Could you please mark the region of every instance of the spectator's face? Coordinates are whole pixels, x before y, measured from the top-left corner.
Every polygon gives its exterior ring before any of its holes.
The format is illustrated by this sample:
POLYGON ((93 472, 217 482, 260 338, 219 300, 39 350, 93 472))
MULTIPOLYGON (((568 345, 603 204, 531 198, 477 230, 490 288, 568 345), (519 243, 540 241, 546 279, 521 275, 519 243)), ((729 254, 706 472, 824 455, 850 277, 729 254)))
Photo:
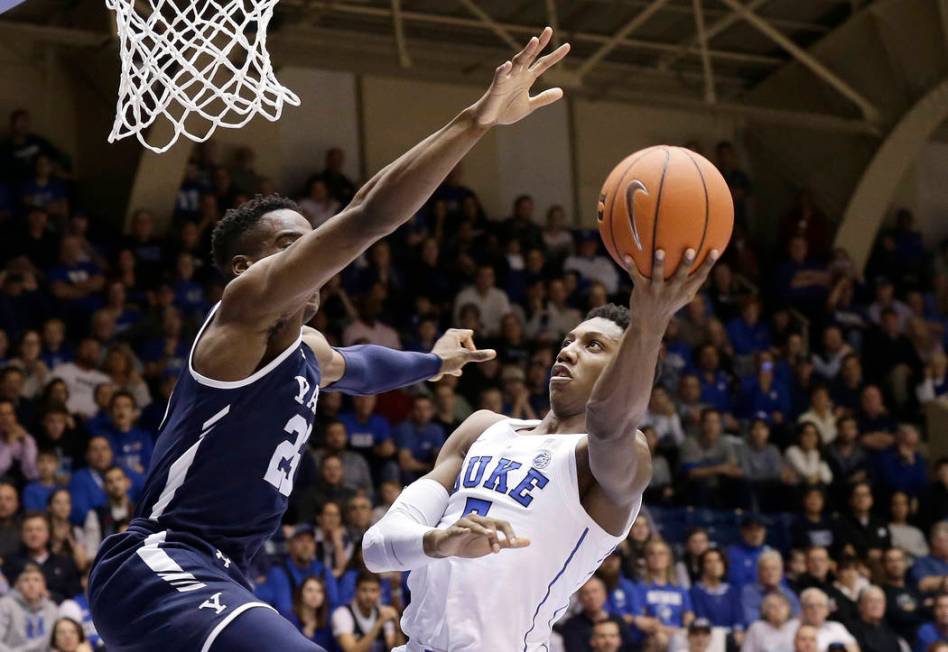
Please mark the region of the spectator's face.
POLYGON ((725 569, 724 563, 720 554, 714 553, 705 555, 702 571, 704 577, 710 579, 715 579, 719 580, 724 577, 725 569))
POLYGON ((4 519, 8 519, 15 514, 19 507, 18 495, 16 489, 9 485, 0 485, 0 518, 4 519))
POLYGON ((778 586, 782 578, 782 563, 777 559, 768 558, 758 563, 758 578, 761 584, 766 587, 774 587, 778 586))
POLYGON ((38 473, 40 478, 53 478, 58 468, 58 460, 54 455, 46 454, 42 454, 37 457, 37 465, 38 473))
POLYGON ((114 468, 105 475, 105 489, 108 496, 115 500, 121 500, 126 496, 129 489, 129 481, 125 473, 119 468, 114 468))
POLYGON ((116 390, 115 385, 108 381, 97 386, 94 391, 94 400, 98 408, 102 410, 108 410, 112 402, 112 398, 116 390))
POLYGON ((357 396, 352 399, 354 408, 357 415, 362 419, 367 417, 372 414, 376 403, 376 396, 357 396))
POLYGON ((713 444, 718 440, 722 432, 722 422, 720 414, 716 412, 708 412, 702 417, 701 424, 702 434, 706 441, 713 444))
POLYGON ((604 621, 594 625, 590 642, 590 647, 593 652, 619 652, 622 643, 618 624, 612 621, 604 621))
POLYGON ((67 236, 62 239, 60 246, 60 258, 65 265, 73 265, 79 262, 82 252, 81 243, 78 238, 71 236, 67 236))
POLYGON ((5 401, 0 403, 0 432, 6 433, 12 431, 17 425, 17 420, 15 411, 13 405, 9 402, 5 401))
POLYGON ((790 241, 789 248, 789 256, 794 262, 801 263, 806 260, 807 252, 807 242, 802 238, 794 238, 790 241))
POLYGON ((717 350, 711 346, 701 348, 700 359, 700 364, 703 369, 712 371, 718 369, 719 365, 719 356, 717 350))
POLYGON ((433 418, 434 412, 432 404, 430 400, 426 398, 419 398, 415 400, 413 407, 412 417, 416 424, 423 425, 428 424, 431 420, 433 418))
POLYGON ((897 440, 900 446, 913 451, 917 448, 919 441, 919 433, 913 426, 906 424, 899 427, 897 434, 897 440))
POLYGON ((594 238, 588 238, 580 241, 578 248, 578 253, 580 256, 590 258, 595 256, 597 252, 598 244, 594 238))
POLYGON ((41 346, 41 341, 39 335, 36 331, 28 331, 23 337, 21 344, 21 357, 25 360, 35 360, 39 357, 41 346))
POLYGON ((479 269, 476 280, 476 286, 481 291, 485 291, 493 287, 495 283, 495 277, 494 270, 489 267, 483 267, 479 269))
POLYGON ((857 357, 849 357, 842 363, 841 374, 846 382, 851 385, 857 385, 862 380, 862 372, 861 365, 857 357))
POLYGON ((606 602, 606 593, 604 585, 598 578, 591 578, 579 589, 578 596, 579 603, 584 611, 590 614, 598 614, 602 609, 606 602))
POLYGON ((897 492, 892 495, 890 503, 890 509, 893 521, 900 523, 905 522, 909 514, 909 503, 908 496, 901 492, 897 492))
POLYGON ((16 583, 16 588, 27 602, 35 602, 46 595, 46 585, 44 576, 40 571, 32 570, 21 574, 16 583))
POLYGON ((884 411, 884 405, 882 399, 881 393, 875 386, 869 386, 864 389, 862 396, 862 408, 864 412, 871 415, 875 415, 884 411))
POLYGON ((711 634, 709 630, 703 629, 689 632, 687 637, 688 643, 688 652, 705 652, 710 647, 711 634))
POLYGON ((847 419, 842 421, 838 429, 837 438, 842 442, 840 443, 849 444, 855 442, 858 437, 858 423, 853 419, 847 419))
POLYGON ((883 314, 881 321, 884 332, 890 337, 894 337, 900 332, 898 315, 891 312, 887 312, 883 314))
POLYGON ((834 352, 838 351, 842 348, 843 342, 842 335, 840 329, 835 327, 828 327, 824 333, 823 339, 824 347, 830 352, 834 352))
POLYGON ((781 596, 772 594, 765 597, 761 605, 761 613, 763 618, 770 624, 777 626, 787 621, 790 615, 790 609, 788 603, 781 596))
POLYGON ((940 596, 935 603, 934 610, 935 622, 942 628, 948 627, 948 597, 944 596, 940 596))
POLYGON ((72 508, 71 497, 68 491, 57 491, 51 500, 49 507, 50 512, 53 517, 64 520, 68 518, 72 508))
POLYGON ((191 255, 187 253, 183 253, 178 257, 177 264, 177 271, 180 278, 184 280, 189 280, 193 277, 194 271, 194 261, 191 255))
POLYGON ((342 515, 339 506, 335 503, 330 503, 325 504, 318 518, 320 527, 326 530, 336 529, 342 525, 342 515))
POLYGON ((703 531, 700 530, 693 533, 687 538, 686 547, 688 553, 696 557, 700 555, 709 548, 709 542, 708 535, 703 531))
POLYGON ((495 388, 491 388, 481 392, 480 399, 480 409, 487 409, 498 413, 503 411, 503 397, 501 391, 495 388))
POLYGON ((103 437, 94 437, 89 441, 87 456, 87 460, 90 466, 97 471, 104 472, 108 467, 112 465, 113 457, 111 448, 107 440, 103 437))
POLYGON ((91 338, 86 338, 81 341, 76 355, 76 359, 87 366, 96 366, 100 357, 101 351, 99 342, 91 338))
POLYGON ((867 513, 872 509, 873 503, 873 497, 869 486, 865 485, 858 485, 853 490, 850 500, 850 504, 854 511, 859 514, 863 514, 867 513))
POLYGON ((29 113, 25 111, 22 111, 17 113, 11 122, 11 129, 14 135, 19 137, 23 137, 29 134, 31 129, 31 119, 29 113))
POLYGON ((813 548, 808 551, 806 555, 806 568, 808 573, 812 576, 822 580, 827 576, 830 568, 830 563, 829 556, 826 550, 821 548, 813 548))
POLYGON ((341 171, 344 164, 345 156, 343 150, 338 148, 331 148, 327 153, 326 164, 329 169, 336 172, 341 171))
POLYGON ((315 559, 316 549, 315 539, 312 533, 307 532, 298 534, 290 539, 288 543, 288 552, 291 558, 298 564, 305 564, 315 559))
POLYGON ((395 482, 385 482, 381 484, 380 493, 380 497, 383 504, 390 505, 396 500, 401 491, 401 487, 395 482))
POLYGON ((453 414, 455 403, 455 396, 454 391, 450 386, 444 385, 439 385, 435 391, 435 401, 437 410, 453 414))
POLYGON ((352 499, 349 504, 348 513, 348 521, 351 526, 362 529, 367 529, 371 522, 372 512, 372 507, 370 501, 366 498, 361 496, 352 499))
POLYGON ((534 211, 534 203, 532 199, 528 198, 523 198, 516 203, 515 208, 515 216, 522 219, 531 219, 534 211))
POLYGON ((818 636, 817 629, 811 626, 801 625, 794 638, 794 652, 818 652, 818 636))
POLYGON ((651 572, 658 573, 666 571, 671 563, 670 552, 666 545, 659 542, 653 542, 646 548, 646 565, 651 572))
POLYGON ((828 392, 822 389, 813 392, 811 399, 811 403, 813 408, 819 411, 824 411, 831 407, 830 397, 828 392))
POLYGON ((31 551, 36 551, 45 549, 48 543, 49 537, 49 531, 45 519, 41 518, 29 518, 23 522, 21 530, 21 541, 26 548, 31 551))
POLYGON ((880 591, 872 590, 866 590, 859 601, 859 609, 861 617, 866 621, 871 622, 879 622, 884 617, 886 601, 884 593, 880 591))
POLYGON ((700 401, 701 391, 700 381, 697 377, 689 375, 682 378, 680 386, 680 395, 683 401, 687 403, 694 403, 700 401))
POLYGON ((807 513, 816 514, 822 513, 825 505, 825 501, 822 493, 815 491, 811 491, 806 494, 804 500, 804 508, 807 513))
POLYGON ((551 409, 560 418, 583 413, 596 382, 618 348, 623 332, 616 322, 600 317, 596 317, 581 323, 567 335, 556 358, 549 384, 551 409))
POLYGON ((550 301, 557 305, 561 305, 566 301, 567 295, 566 287, 562 280, 557 279, 551 281, 548 285, 548 294, 550 301))
POLYGON ((768 442, 769 436, 769 428, 763 421, 754 421, 751 431, 751 442, 757 447, 763 447, 768 442))
POLYGON ((320 608, 325 601, 325 592, 321 584, 317 581, 305 581, 301 591, 301 601, 303 605, 310 609, 316 610, 320 608))
POLYGON ((75 652, 79 649, 80 639, 79 633, 75 625, 71 622, 64 620, 59 620, 56 625, 53 638, 56 644, 56 648, 57 652, 75 652))
POLYGON ((646 541, 650 538, 651 534, 650 526, 647 518, 640 516, 634 522, 629 534, 629 539, 641 543, 646 541))
POLYGON ((810 595, 801 600, 801 620, 805 623, 817 628, 820 628, 825 622, 829 612, 826 598, 822 596, 810 595))
POLYGON ((347 440, 347 434, 345 426, 340 423, 333 423, 327 427, 325 434, 326 447, 332 451, 341 451, 346 448, 347 440))
POLYGON ((359 607, 364 611, 368 611, 378 604, 381 592, 379 583, 365 581, 358 584, 356 591, 356 601, 359 607))
POLYGON ((43 339, 47 346, 53 348, 57 347, 63 342, 65 334, 65 330, 63 322, 56 320, 50 320, 45 322, 43 328, 43 339))
POLYGON ((330 485, 337 485, 341 483, 343 476, 343 469, 341 461, 335 457, 326 457, 322 466, 322 473, 324 481, 330 485))
POLYGON ((931 546, 932 554, 943 559, 948 559, 948 529, 935 527, 936 528, 931 537, 931 546))
POLYGON ((13 400, 18 399, 21 395, 24 382, 24 377, 22 372, 16 368, 9 368, 3 373, 2 380, 2 393, 3 397, 13 400))
POLYGON ((817 449, 819 442, 819 436, 815 427, 811 425, 805 425, 801 431, 800 436, 800 446, 803 451, 808 451, 817 449))
POLYGON ((887 579, 891 581, 900 581, 904 576, 906 568, 906 562, 904 554, 901 549, 894 548, 886 551, 883 560, 883 567, 887 579))
POLYGON ((111 407, 111 416, 114 423, 119 429, 126 430, 132 427, 135 415, 135 408, 134 403, 130 397, 120 395, 112 400, 111 407))
POLYGON ((42 155, 37 157, 35 165, 36 176, 39 178, 47 178, 52 172, 52 165, 48 157, 42 155))

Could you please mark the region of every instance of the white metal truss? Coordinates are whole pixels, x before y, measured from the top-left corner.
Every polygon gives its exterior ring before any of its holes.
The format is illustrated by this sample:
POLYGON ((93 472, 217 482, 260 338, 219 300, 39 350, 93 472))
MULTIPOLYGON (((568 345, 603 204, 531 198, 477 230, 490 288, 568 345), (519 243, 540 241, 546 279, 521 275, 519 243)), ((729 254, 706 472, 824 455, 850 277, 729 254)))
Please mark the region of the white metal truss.
POLYGON ((627 37, 647 21, 652 16, 660 10, 669 0, 653 0, 651 4, 646 7, 618 30, 590 56, 586 58, 576 71, 577 76, 581 79, 586 75, 627 37))
POLYGON ((704 20, 704 12, 702 0, 693 0, 693 4, 697 36, 701 50, 702 66, 704 78, 704 93, 705 101, 713 105, 716 101, 716 96, 713 70, 708 50, 708 38, 705 27, 704 20))

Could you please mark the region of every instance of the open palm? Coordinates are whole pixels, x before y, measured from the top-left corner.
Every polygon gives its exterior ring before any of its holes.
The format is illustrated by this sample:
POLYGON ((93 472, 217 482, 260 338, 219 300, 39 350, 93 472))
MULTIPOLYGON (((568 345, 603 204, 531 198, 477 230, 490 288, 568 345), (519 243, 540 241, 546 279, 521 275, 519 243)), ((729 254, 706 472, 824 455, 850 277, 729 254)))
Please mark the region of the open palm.
POLYGON ((561 88, 551 88, 531 97, 530 90, 535 81, 547 70, 563 59, 570 50, 569 44, 564 44, 552 52, 538 59, 537 56, 550 42, 553 32, 550 27, 546 27, 539 37, 533 37, 517 55, 497 68, 491 86, 482 98, 476 104, 477 123, 483 126, 506 125, 515 123, 528 115, 538 108, 551 104, 564 96, 561 88))

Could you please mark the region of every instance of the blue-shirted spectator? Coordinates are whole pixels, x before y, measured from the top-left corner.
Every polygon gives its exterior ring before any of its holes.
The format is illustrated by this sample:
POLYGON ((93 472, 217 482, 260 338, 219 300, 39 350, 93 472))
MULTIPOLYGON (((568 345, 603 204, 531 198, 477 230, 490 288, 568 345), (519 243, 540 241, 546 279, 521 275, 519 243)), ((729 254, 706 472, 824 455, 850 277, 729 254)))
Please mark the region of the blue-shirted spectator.
POLYGON ((34 206, 53 212, 63 213, 66 207, 62 205, 67 198, 67 190, 65 184, 58 178, 54 174, 53 164, 50 158, 44 154, 40 154, 35 161, 33 173, 29 179, 22 184, 20 191, 21 202, 23 206, 30 207, 34 206))
POLYGON ((364 455, 369 461, 375 477, 379 479, 384 463, 394 459, 397 450, 388 421, 380 415, 374 414, 376 396, 357 396, 352 398, 353 411, 339 415, 339 420, 343 422, 349 435, 349 445, 351 449, 364 455))
POLYGON ((135 398, 129 393, 124 391, 118 391, 113 394, 110 403, 110 422, 107 428, 94 433, 107 436, 113 449, 114 462, 118 465, 143 475, 147 471, 153 450, 153 438, 151 434, 135 426, 136 410, 135 398))
POLYGON ((66 236, 60 242, 60 264, 49 270, 47 277, 53 297, 72 315, 78 314, 86 318, 105 303, 100 294, 105 284, 105 278, 96 263, 83 259, 82 242, 78 237, 66 236))
POLYGON ((739 591, 725 580, 727 573, 727 562, 725 554, 719 548, 709 548, 703 552, 700 558, 701 575, 699 580, 694 583, 690 591, 691 602, 696 618, 706 618, 713 626, 725 628, 731 632, 742 632, 745 627, 739 591))
POLYGON ((915 426, 906 423, 899 426, 896 435, 896 443, 875 456, 875 478, 891 492, 900 491, 915 499, 921 499, 928 488, 927 462, 918 450, 919 434, 915 426))
POLYGON ((791 412, 791 401, 789 389, 778 381, 775 375, 774 362, 769 359, 764 359, 759 364, 756 375, 742 381, 740 396, 740 415, 746 418, 752 418, 759 415, 765 415, 770 422, 776 424, 782 424, 787 420, 791 412))
POLYGON ((724 414, 732 414, 733 400, 731 388, 731 378, 727 372, 720 368, 720 353, 714 345, 706 344, 700 348, 698 356, 698 373, 701 385, 701 401, 715 408, 724 414))
POLYGON ((293 615, 293 594, 300 588, 307 577, 318 577, 322 579, 328 601, 331 606, 338 604, 336 581, 331 569, 326 567, 316 556, 315 532, 311 525, 305 524, 296 527, 287 543, 287 556, 282 564, 274 564, 269 571, 266 581, 256 587, 255 594, 286 617, 293 615))
POLYGON ((759 557, 757 561, 757 577, 755 582, 744 586, 741 591, 741 605, 743 613, 743 619, 745 623, 752 623, 760 619, 760 609, 764 598, 771 593, 782 593, 791 606, 791 612, 794 616, 800 612, 800 603, 796 595, 786 582, 783 575, 783 561, 779 552, 772 550, 766 550, 759 557))
POLYGON ((622 560, 620 554, 614 550, 606 558, 596 573, 599 578, 603 580, 607 593, 606 609, 609 613, 623 618, 627 623, 631 624, 636 611, 638 589, 635 583, 623 575, 621 571, 622 560))
POLYGON ((914 648, 914 652, 931 652, 933 644, 941 642, 948 643, 948 593, 939 595, 936 599, 933 611, 935 616, 932 621, 919 628, 916 637, 916 642, 914 648))
POLYGON ((739 543, 729 546, 727 550, 728 564, 728 582, 739 589, 745 585, 755 582, 757 578, 757 565, 759 557, 767 548, 765 544, 767 530, 763 521, 757 516, 750 514, 743 519, 740 531, 741 539, 739 543))
POLYGON ((396 431, 396 442, 399 449, 399 464, 403 482, 409 484, 431 470, 446 437, 444 430, 440 425, 433 423, 434 409, 430 398, 426 396, 417 396, 414 400, 411 416, 409 420, 399 425, 396 431))
POLYGON ((325 582, 320 576, 309 576, 304 579, 295 593, 291 612, 287 617, 306 638, 327 650, 336 649, 329 618, 330 607, 325 582))
POLYGON ((633 620, 637 629, 646 635, 649 641, 654 643, 667 645, 668 629, 684 629, 695 619, 688 590, 672 584, 672 563, 671 550, 665 542, 654 539, 645 546, 646 567, 644 581, 637 585, 636 614, 633 620))
POLYGON ((28 483, 23 490, 22 499, 23 507, 26 512, 45 511, 50 495, 60 486, 57 481, 57 473, 60 463, 58 455, 52 450, 40 450, 37 455, 36 464, 39 478, 28 483))
MULTIPOLYGON (((94 436, 89 439, 86 457, 87 466, 74 473, 69 484, 69 489, 73 503, 71 517, 73 524, 83 525, 89 510, 105 506, 108 501, 103 474, 113 466, 113 451, 108 439, 103 436, 94 436)), ((143 475, 129 469, 123 469, 131 482, 132 488, 130 494, 135 502, 144 485, 143 475)))
POLYGON ((769 349, 771 345, 771 338, 769 329, 766 323, 761 320, 761 303, 756 297, 746 299, 742 307, 740 316, 729 321, 726 328, 729 339, 736 355, 750 355, 756 352, 769 349))
POLYGON ((948 521, 942 521, 933 525, 930 536, 930 554, 916 559, 909 573, 910 580, 920 593, 930 595, 943 591, 948 579, 948 521))

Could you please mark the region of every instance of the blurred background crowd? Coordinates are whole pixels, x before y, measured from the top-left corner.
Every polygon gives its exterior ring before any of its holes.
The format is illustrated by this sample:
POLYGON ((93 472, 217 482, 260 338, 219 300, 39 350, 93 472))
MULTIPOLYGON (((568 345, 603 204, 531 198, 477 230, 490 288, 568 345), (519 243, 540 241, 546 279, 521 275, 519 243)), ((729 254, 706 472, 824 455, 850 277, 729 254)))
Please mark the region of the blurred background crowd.
MULTIPOLYGON (((557 626, 554 644, 566 652, 633 650, 867 651, 945 652, 948 633, 948 460, 929 453, 945 432, 932 432, 923 418, 927 405, 948 401, 948 243, 927 251, 908 211, 897 211, 890 227, 881 232, 865 273, 855 268, 845 250, 833 249, 834 220, 820 212, 805 191, 780 225, 778 243, 758 244, 747 234, 755 200, 754 186, 731 143, 703 144, 731 186, 737 217, 735 236, 704 290, 670 325, 644 431, 652 448, 654 475, 633 531, 578 593, 557 626)), ((187 361, 193 337, 224 287, 210 257, 210 233, 225 211, 258 193, 283 192, 294 197, 315 227, 345 207, 358 185, 341 172, 346 152, 331 148, 304 188, 280 188, 254 170, 254 151, 240 147, 224 160, 212 143, 197 147, 179 189, 173 223, 163 234, 147 207, 135 212, 125 234, 75 199, 81 182, 55 144, 32 131, 27 111, 16 111, 0 150, 0 597, 0 650, 101 650, 83 593, 87 573, 100 541, 130 521, 169 397, 187 361)), ((497 360, 466 368, 463 375, 373 397, 350 398, 328 391, 320 395, 317 424, 298 472, 285 525, 254 561, 255 592, 328 650, 387 650, 402 640, 397 618, 411 597, 404 576, 369 574, 362 563, 360 537, 407 485, 429 471, 446 437, 473 410, 486 408, 520 419, 540 418, 548 411, 547 378, 562 337, 593 307, 629 301, 630 279, 605 255, 596 232, 574 229, 567 209, 524 194, 505 215, 487 215, 458 167, 419 214, 325 286, 315 325, 336 345, 367 343, 427 352, 446 327, 471 328, 479 346, 496 348, 497 360)))

